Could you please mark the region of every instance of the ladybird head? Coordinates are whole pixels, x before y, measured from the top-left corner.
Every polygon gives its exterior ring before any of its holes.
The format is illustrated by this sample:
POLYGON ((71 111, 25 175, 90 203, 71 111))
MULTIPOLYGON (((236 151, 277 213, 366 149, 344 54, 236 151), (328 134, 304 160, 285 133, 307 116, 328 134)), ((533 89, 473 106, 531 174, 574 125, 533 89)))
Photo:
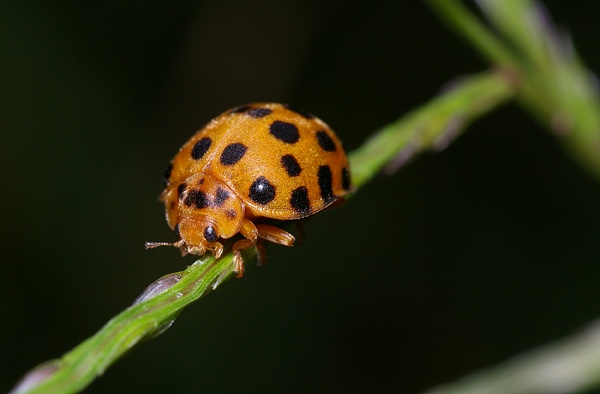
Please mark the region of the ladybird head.
POLYGON ((183 255, 189 254, 202 255, 207 251, 211 251, 218 259, 223 249, 222 243, 218 242, 219 238, 227 239, 238 233, 244 216, 244 207, 240 200, 226 184, 210 175, 199 173, 189 177, 183 182, 168 189, 163 196, 167 210, 167 219, 170 225, 175 231, 178 241, 171 243, 146 243, 147 248, 166 245, 179 247, 183 255))

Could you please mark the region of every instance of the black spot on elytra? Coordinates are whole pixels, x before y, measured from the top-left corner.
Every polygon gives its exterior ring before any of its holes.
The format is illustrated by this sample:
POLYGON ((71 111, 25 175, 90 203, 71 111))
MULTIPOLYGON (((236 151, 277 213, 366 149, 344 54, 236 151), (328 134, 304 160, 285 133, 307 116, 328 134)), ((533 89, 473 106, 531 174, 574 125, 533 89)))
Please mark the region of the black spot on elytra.
POLYGON ((252 183, 249 189, 249 196, 254 202, 265 205, 272 201, 275 197, 276 192, 275 188, 264 176, 260 176, 252 183))
POLYGON ((204 137, 195 143, 191 153, 191 157, 195 160, 198 160, 202 158, 206 153, 210 147, 212 142, 210 138, 206 137, 204 137))
POLYGON ((324 150, 328 152, 332 152, 336 150, 336 146, 334 142, 331 138, 325 131, 321 130, 316 133, 316 134, 319 146, 324 150))
POLYGON ((342 186, 345 191, 350 190, 351 182, 350 174, 347 168, 343 168, 341 173, 342 181, 342 186))
POLYGON ((283 156, 282 156, 280 161, 287 173, 290 177, 294 177, 299 176, 302 170, 298 162, 293 155, 287 154, 283 156))
POLYGON ((220 187, 218 187, 216 193, 215 199, 214 200, 214 204, 219 207, 221 207, 225 201, 229 198, 229 193, 225 190, 220 187))
POLYGON ((233 143, 225 147, 220 157, 221 164, 226 165, 231 165, 235 164, 240 161, 242 157, 243 157, 247 150, 246 146, 240 143, 233 143))
POLYGON ((209 202, 207 197, 205 193, 199 190, 190 190, 184 200, 184 204, 189 207, 193 205, 198 209, 204 208, 208 206, 209 202))
POLYGON ((290 205, 298 212, 304 214, 308 214, 311 210, 309 197, 308 196, 308 191, 305 186, 301 186, 292 191, 290 201, 290 205))
POLYGON ((245 113, 254 118, 261 118, 266 116, 272 113, 272 110, 267 108, 253 108, 246 111, 247 112, 245 113))
POLYGON ((165 185, 167 185, 169 184, 169 180, 172 172, 173 165, 171 164, 169 164, 166 168, 164 172, 163 179, 165 183, 165 185))
POLYGON ((229 210, 225 210, 225 214, 228 219, 232 220, 236 218, 237 216, 237 215, 236 211, 232 209, 227 209, 229 210))
POLYGON ((203 233, 205 239, 209 242, 214 242, 216 241, 218 237, 216 232, 212 226, 207 226, 209 227, 206 227, 203 233))
POLYGON ((175 201, 171 201, 170 205, 169 203, 169 208, 170 210, 174 210, 176 208, 176 204, 175 201))
POLYGON ((180 183, 177 189, 179 199, 183 198, 183 193, 185 192, 187 185, 186 183, 180 183))
POLYGON ((287 143, 292 144, 296 143, 300 137, 299 132, 297 126, 291 123, 275 120, 270 126, 269 132, 276 138, 283 142, 287 143))
POLYGON ((326 204, 331 202, 335 199, 335 195, 333 194, 332 185, 332 175, 330 167, 328 165, 324 165, 319 167, 318 174, 318 181, 320 192, 322 198, 326 204))
POLYGON ((238 113, 242 113, 246 111, 251 108, 249 105, 243 105, 236 107, 232 109, 229 113, 231 114, 238 113))
POLYGON ((289 110, 298 114, 307 119, 313 119, 314 117, 314 115, 300 108, 298 108, 291 106, 287 104, 282 105, 289 110))

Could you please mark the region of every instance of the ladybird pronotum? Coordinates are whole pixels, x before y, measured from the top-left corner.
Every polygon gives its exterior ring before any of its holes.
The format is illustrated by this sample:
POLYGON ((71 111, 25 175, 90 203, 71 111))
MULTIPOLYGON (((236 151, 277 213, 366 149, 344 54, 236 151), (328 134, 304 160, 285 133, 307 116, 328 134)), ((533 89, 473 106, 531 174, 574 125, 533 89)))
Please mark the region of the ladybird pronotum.
MULTIPOLYGON (((260 239, 288 246, 294 245, 294 237, 282 229, 263 222, 269 219, 284 220, 301 219, 322 210, 352 190, 347 157, 339 139, 327 124, 310 114, 281 104, 271 103, 254 103, 233 108, 220 115, 194 134, 181 148, 165 171, 166 188, 160 196, 165 205, 167 221, 179 240, 173 243, 157 242, 145 244, 149 248, 166 245, 178 247, 183 254, 201 255, 210 250, 218 259, 224 249, 218 239, 228 239, 239 233, 244 237, 233 244, 235 270, 240 278, 243 274, 243 263, 240 251, 253 246, 260 247, 260 239)), ((259 258, 263 256, 262 248, 259 248, 259 258)))

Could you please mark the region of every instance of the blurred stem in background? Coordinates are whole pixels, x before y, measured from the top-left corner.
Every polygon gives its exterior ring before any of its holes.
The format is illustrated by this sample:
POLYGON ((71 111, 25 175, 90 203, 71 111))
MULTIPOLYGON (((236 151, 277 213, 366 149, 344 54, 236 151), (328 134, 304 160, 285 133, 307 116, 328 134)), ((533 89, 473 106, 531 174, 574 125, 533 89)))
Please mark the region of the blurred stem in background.
POLYGON ((518 102, 550 131, 557 135, 574 160, 584 167, 600 181, 600 104, 597 79, 584 65, 577 55, 570 37, 555 27, 548 12, 540 2, 528 0, 480 0, 476 3, 497 31, 491 30, 458 0, 426 0, 431 8, 452 28, 493 64, 513 71, 521 83, 517 98, 518 102))
MULTIPOLYGON (((480 0, 476 3, 497 31, 492 31, 458 0, 427 0, 432 9, 459 34, 494 65, 501 66, 511 71, 519 81, 518 102, 561 141, 572 158, 600 181, 600 104, 597 79, 584 65, 577 55, 570 37, 555 27, 548 12, 540 2, 529 0, 480 0)), ((573 393, 600 386, 600 329, 596 323, 585 332, 530 353, 507 363, 473 375, 452 384, 433 390, 430 394, 471 393, 573 393)))
POLYGON ((596 321, 581 333, 527 353, 499 365, 466 377, 454 383, 438 387, 425 394, 498 394, 569 393, 583 392, 600 384, 600 321, 596 321))
MULTIPOLYGON (((600 179, 600 109, 595 80, 576 55, 570 39, 556 30, 541 3, 525 0, 480 0, 477 4, 497 29, 494 33, 458 0, 427 0, 430 7, 490 61, 494 67, 492 71, 457 81, 441 95, 389 125, 383 128, 350 155, 354 186, 359 189, 381 172, 390 174, 420 152, 444 148, 472 121, 514 97, 528 111, 548 129, 558 136, 574 159, 600 179)), ((111 320, 97 333, 58 360, 49 362, 33 370, 13 389, 13 393, 63 393, 81 391, 128 350, 144 339, 152 338, 164 331, 187 305, 203 296, 232 274, 231 253, 225 253, 218 261, 207 255, 183 272, 167 275, 156 282, 129 308, 111 320)), ((578 337, 570 339, 450 386, 438 389, 435 393, 505 392, 518 393, 573 392, 600 384, 600 336, 596 328, 578 337)), ((253 251, 246 251, 246 262, 254 261, 253 251)))

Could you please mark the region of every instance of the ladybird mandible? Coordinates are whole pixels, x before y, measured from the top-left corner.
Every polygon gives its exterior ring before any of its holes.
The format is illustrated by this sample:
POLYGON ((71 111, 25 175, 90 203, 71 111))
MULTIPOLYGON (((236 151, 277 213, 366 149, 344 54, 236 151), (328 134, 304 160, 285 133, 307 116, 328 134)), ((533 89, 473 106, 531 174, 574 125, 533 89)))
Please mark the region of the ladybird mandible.
POLYGON ((239 233, 244 237, 233 244, 235 270, 240 278, 243 274, 243 263, 240 251, 253 246, 259 249, 259 259, 265 257, 259 240, 264 240, 291 247, 296 239, 289 233, 264 221, 271 219, 286 221, 304 218, 322 210, 351 191, 351 183, 347 157, 339 139, 327 124, 311 114, 278 103, 255 103, 237 107, 224 112, 197 132, 184 144, 166 169, 164 177, 166 186, 159 199, 165 203, 167 223, 179 239, 175 243, 147 242, 146 247, 177 246, 183 254, 203 255, 208 250, 217 258, 222 254, 223 246, 219 239, 228 239, 239 233))

